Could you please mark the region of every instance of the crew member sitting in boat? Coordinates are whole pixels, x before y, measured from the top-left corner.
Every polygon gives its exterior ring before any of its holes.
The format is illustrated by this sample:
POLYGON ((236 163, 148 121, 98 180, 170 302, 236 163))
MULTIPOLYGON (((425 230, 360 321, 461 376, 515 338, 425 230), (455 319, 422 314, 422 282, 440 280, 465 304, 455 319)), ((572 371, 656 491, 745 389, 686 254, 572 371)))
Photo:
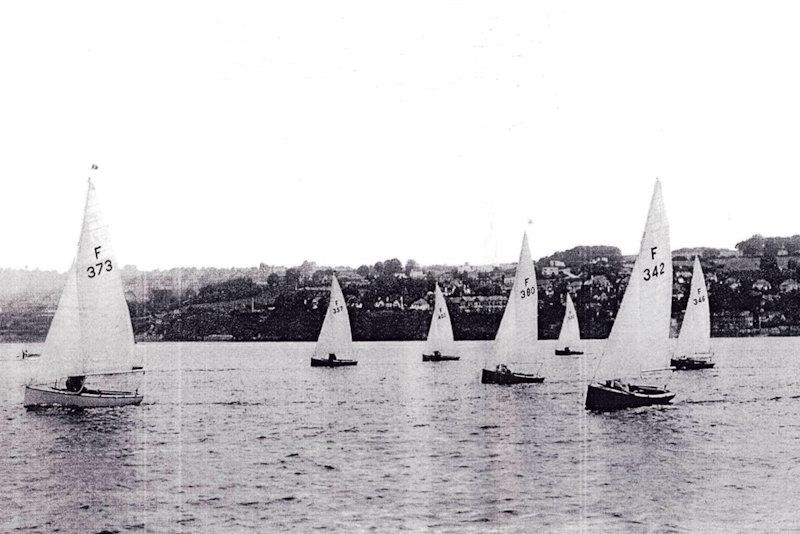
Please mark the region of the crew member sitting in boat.
POLYGON ((437 350, 435 350, 434 349, 433 354, 435 357, 439 357, 441 356, 441 352, 437 350))
POLYGON ((510 374, 510 371, 505 364, 498 364, 496 367, 496 373, 506 374, 510 374))
POLYGON ((85 376, 69 376, 66 381, 66 390, 75 393, 80 393, 84 388, 85 376))
POLYGON ((628 385, 623 383, 618 379, 614 379, 606 381, 606 386, 610 388, 615 389, 622 391, 629 391, 628 385))
POLYGON ((332 362, 332 361, 336 361, 337 358, 336 358, 335 354, 331 353, 330 353, 328 357, 328 360, 332 362))

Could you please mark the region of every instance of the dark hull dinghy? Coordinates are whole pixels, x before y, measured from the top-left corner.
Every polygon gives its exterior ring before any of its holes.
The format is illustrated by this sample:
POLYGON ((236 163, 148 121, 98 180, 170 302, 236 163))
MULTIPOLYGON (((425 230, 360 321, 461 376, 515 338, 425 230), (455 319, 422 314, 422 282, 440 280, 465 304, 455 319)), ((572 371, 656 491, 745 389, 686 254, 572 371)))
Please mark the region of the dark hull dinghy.
POLYGON ((492 384, 507 385, 531 383, 540 383, 544 381, 544 377, 533 374, 494 371, 487 369, 483 369, 482 372, 481 383, 486 384, 492 384))
POLYGON ((452 361, 460 360, 460 356, 454 356, 439 354, 433 353, 435 354, 422 354, 422 362, 431 362, 452 361))
POLYGON ((588 386, 586 402, 586 409, 592 411, 603 412, 647 406, 669 404, 676 395, 665 389, 652 386, 632 385, 622 384, 618 381, 609 380, 603 383, 593 383, 588 386))
POLYGON ((334 367, 353 366, 357 365, 358 361, 354 360, 330 358, 326 359, 321 358, 317 358, 311 357, 311 367, 334 367))
POLYGON ((555 355, 564 356, 577 355, 581 355, 585 354, 581 351, 572 350, 568 347, 563 348, 565 349, 555 349, 555 355))
POLYGON ((714 367, 715 363, 709 359, 703 358, 682 357, 680 358, 672 358, 670 361, 670 365, 676 369, 674 370, 692 370, 709 369, 714 367))

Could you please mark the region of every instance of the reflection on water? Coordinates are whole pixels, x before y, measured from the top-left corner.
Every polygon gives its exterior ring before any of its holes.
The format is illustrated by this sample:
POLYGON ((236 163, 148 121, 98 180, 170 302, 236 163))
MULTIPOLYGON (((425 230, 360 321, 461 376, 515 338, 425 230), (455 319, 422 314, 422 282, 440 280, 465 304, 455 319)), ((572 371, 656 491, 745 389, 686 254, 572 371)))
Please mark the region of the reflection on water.
POLYGON ((461 343, 461 362, 421 363, 421 343, 357 344, 359 366, 334 370, 309 367, 311 344, 140 344, 146 363, 143 404, 137 408, 75 412, 61 411, 27 412, 22 408, 22 385, 33 367, 14 358, 21 346, 0 347, 0 419, 0 467, 5 483, 0 498, 0 530, 127 531, 313 530, 395 529, 492 530, 568 529, 703 530, 712 527, 783 529, 796 526, 800 517, 793 504, 800 494, 800 374, 796 359, 798 342, 791 339, 716 340, 718 367, 710 371, 663 374, 653 379, 677 392, 675 405, 600 415, 583 410, 585 390, 600 343, 590 343, 586 357, 554 357, 551 343, 542 343, 545 383, 511 387, 479 384, 486 343, 461 343))

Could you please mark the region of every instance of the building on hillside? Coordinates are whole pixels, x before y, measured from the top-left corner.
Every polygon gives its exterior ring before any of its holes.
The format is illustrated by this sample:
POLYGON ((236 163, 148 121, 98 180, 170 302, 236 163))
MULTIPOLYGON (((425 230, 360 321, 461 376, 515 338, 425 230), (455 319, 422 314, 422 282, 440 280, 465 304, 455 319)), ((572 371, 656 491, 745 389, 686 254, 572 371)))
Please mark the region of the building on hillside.
POLYGON ((800 290, 800 283, 793 279, 786 279, 780 284, 779 288, 781 293, 788 293, 794 291, 800 290))
POLYGON ((426 311, 430 310, 431 306, 425 298, 421 298, 414 301, 409 307, 411 310, 426 311))
POLYGON ((762 292, 771 291, 771 284, 767 280, 763 279, 759 279, 755 281, 752 287, 753 290, 762 292))

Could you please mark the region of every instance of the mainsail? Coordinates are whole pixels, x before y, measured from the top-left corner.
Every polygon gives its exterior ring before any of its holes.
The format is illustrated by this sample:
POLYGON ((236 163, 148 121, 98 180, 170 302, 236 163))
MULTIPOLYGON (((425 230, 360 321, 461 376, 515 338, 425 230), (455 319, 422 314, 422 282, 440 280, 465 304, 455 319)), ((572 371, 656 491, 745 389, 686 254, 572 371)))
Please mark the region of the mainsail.
POLYGON ((595 373, 596 378, 618 378, 639 376, 643 371, 667 367, 667 349, 670 327, 673 277, 668 224, 662 197, 661 184, 656 181, 639 253, 630 276, 629 282, 601 358, 595 373))
POLYGON ((564 318, 558 340, 558 347, 568 347, 573 346, 580 341, 579 323, 573 302, 569 293, 566 293, 566 306, 564 318))
POLYGON ((103 220, 97 203, 94 185, 90 181, 86 201, 83 221, 76 259, 69 271, 61 297, 46 339, 42 357, 45 374, 50 378, 61 378, 70 376, 131 371, 133 366, 141 366, 141 359, 136 353, 130 316, 124 294, 119 265, 113 252, 107 227, 103 220))
POLYGON ((529 248, 527 234, 524 235, 514 282, 495 340, 495 358, 510 362, 512 358, 529 357, 534 353, 538 337, 538 302, 535 270, 529 248))
POLYGON ((335 274, 332 278, 330 300, 315 349, 315 358, 326 358, 331 354, 335 354, 338 358, 347 357, 351 351, 352 340, 350 323, 345 299, 335 274))
POLYGON ((454 340, 450 316, 445 299, 437 282, 435 289, 435 300, 432 318, 427 338, 427 351, 431 352, 438 351, 443 354, 452 352, 454 344, 454 340))
POLYGON ((708 294, 699 258, 695 257, 691 286, 687 306, 680 332, 678 339, 676 354, 680 356, 690 356, 694 354, 710 354, 710 314, 708 294))

